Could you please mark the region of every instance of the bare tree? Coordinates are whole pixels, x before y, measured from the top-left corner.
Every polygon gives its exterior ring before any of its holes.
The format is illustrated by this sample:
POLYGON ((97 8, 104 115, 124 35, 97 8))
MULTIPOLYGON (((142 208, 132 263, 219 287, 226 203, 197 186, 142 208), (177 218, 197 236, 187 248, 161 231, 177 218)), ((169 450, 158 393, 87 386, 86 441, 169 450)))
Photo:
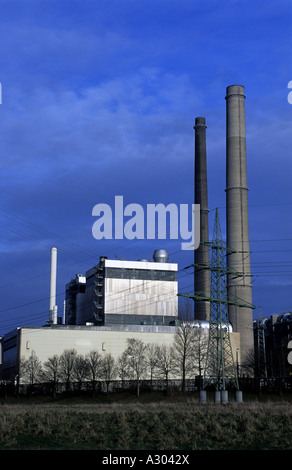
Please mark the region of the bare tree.
POLYGON ((21 378, 27 382, 30 386, 30 391, 32 392, 34 385, 41 380, 42 374, 42 366, 40 361, 36 355, 35 351, 32 351, 30 356, 26 360, 24 357, 21 359, 20 368, 20 372, 21 378))
POLYGON ((199 388, 201 388, 202 377, 207 355, 208 343, 209 334, 200 326, 194 326, 193 329, 194 334, 193 345, 193 375, 199 375, 199 388))
POLYGON ((173 357, 176 371, 180 373, 182 380, 182 390, 186 392, 186 378, 191 369, 193 369, 194 357, 194 328, 190 324, 186 323, 182 323, 176 330, 174 337, 173 348, 173 357))
POLYGON ((97 351, 96 350, 92 350, 86 355, 86 359, 88 368, 88 376, 91 382, 93 395, 95 395, 96 391, 96 385, 101 376, 102 366, 102 358, 101 354, 97 351))
POLYGON ((146 364, 150 373, 150 380, 151 386, 152 388, 153 381, 153 377, 158 365, 158 345, 154 343, 151 343, 146 345, 146 351, 145 349, 146 355, 146 364))
POLYGON ((52 386, 52 392, 54 397, 56 396, 57 386, 58 383, 60 378, 60 357, 56 355, 53 356, 48 358, 48 359, 43 365, 43 377, 45 381, 46 382, 50 382, 52 386))
POLYGON ((168 390, 169 378, 170 373, 174 370, 175 366, 173 348, 164 344, 163 345, 159 345, 157 350, 158 354, 158 358, 157 367, 160 377, 164 378, 166 382, 166 390, 168 390))
POLYGON ((82 385, 82 383, 88 376, 89 371, 88 362, 85 357, 81 354, 80 354, 76 356, 74 366, 74 377, 77 381, 79 385, 79 391, 81 391, 82 385))
POLYGON ((102 358, 101 371, 101 378, 106 381, 107 393, 109 392, 109 387, 110 383, 114 380, 117 374, 117 367, 115 363, 113 356, 109 353, 102 358))
POLYGON ((178 326, 175 333, 173 346, 175 363, 177 372, 180 373, 182 380, 182 390, 186 392, 186 383, 187 377, 193 377, 197 375, 201 377, 203 369, 207 351, 208 337, 205 333, 199 322, 195 322, 193 318, 193 302, 187 300, 180 308, 179 316, 180 318, 180 326, 178 326))
POLYGON ((128 356, 126 351, 125 350, 117 360, 117 374, 121 380, 122 382, 122 388, 124 389, 124 381, 130 377, 129 366, 128 356))
POLYGON ((72 381, 74 377, 74 373, 75 363, 77 355, 77 351, 74 349, 66 349, 68 350, 64 350, 60 357, 60 370, 62 379, 65 383, 67 392, 70 388, 70 384, 72 381))
POLYGON ((147 369, 146 354, 146 345, 140 340, 132 338, 127 340, 128 344, 125 354, 128 359, 130 377, 137 381, 137 394, 139 397, 140 391, 140 381, 142 377, 145 373, 147 369))

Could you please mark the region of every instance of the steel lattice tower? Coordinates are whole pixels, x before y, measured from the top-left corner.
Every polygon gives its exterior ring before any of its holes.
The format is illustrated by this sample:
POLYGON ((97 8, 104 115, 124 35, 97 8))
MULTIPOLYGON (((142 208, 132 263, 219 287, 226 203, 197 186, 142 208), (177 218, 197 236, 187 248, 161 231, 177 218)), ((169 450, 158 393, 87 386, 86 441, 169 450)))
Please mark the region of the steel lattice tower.
POLYGON ((242 273, 226 268, 226 256, 235 252, 226 246, 223 240, 220 225, 218 209, 216 208, 212 242, 206 242, 210 250, 210 264, 201 263, 188 266, 184 269, 187 269, 193 266, 198 269, 208 270, 210 273, 210 296, 206 295, 206 292, 195 292, 191 294, 178 293, 178 295, 196 300, 210 302, 209 335, 208 346, 203 381, 203 389, 211 385, 218 391, 225 391, 228 384, 234 386, 238 392, 239 388, 237 369, 235 365, 231 344, 230 334, 229 330, 230 326, 228 314, 228 307, 232 305, 241 308, 247 308, 254 309, 253 305, 248 303, 244 300, 236 298, 231 298, 227 291, 227 274, 233 278, 241 277, 242 273))
POLYGON ((238 380, 237 373, 233 357, 229 331, 228 308, 226 277, 227 272, 225 263, 226 253, 227 250, 223 242, 219 218, 218 209, 216 209, 214 226, 212 243, 210 245, 210 252, 211 263, 210 267, 211 275, 211 286, 210 290, 211 296, 211 302, 209 328, 209 337, 208 346, 203 383, 203 389, 210 385, 214 385, 216 390, 226 390, 226 384, 231 381, 238 391, 238 380))

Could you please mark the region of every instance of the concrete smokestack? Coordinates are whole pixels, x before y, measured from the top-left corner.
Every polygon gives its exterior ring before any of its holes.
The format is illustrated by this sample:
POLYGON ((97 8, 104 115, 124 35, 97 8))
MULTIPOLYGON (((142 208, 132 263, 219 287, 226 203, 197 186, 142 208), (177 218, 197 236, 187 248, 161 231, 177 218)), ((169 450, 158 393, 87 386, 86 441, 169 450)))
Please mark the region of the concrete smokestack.
MULTIPOLYGON (((209 241, 208 210, 207 168, 206 135, 206 125, 204 117, 197 117, 195 120, 195 181, 195 204, 200 204, 200 246, 194 252, 194 263, 209 266, 209 247, 203 244, 209 241)), ((210 271, 207 269, 201 269, 195 266, 194 283, 194 287, 195 293, 200 293, 205 296, 210 297, 210 271)), ((195 300, 195 319, 205 321, 209 321, 210 315, 210 302, 195 300)))
POLYGON ((54 324, 57 324, 57 316, 56 295, 56 290, 57 268, 57 248, 52 248, 51 251, 51 263, 50 284, 50 322, 54 324))
MULTIPOLYGON (((235 251, 227 255, 227 269, 239 273, 239 278, 232 275, 227 275, 227 286, 228 300, 233 301, 244 302, 251 305, 252 299, 249 235, 248 204, 247 170, 246 159, 245 105, 244 86, 233 85, 226 88, 226 213, 227 235, 227 247, 235 251)), ((241 365, 245 362, 246 354, 253 349, 253 317, 251 308, 229 305, 228 310, 229 320, 233 326, 233 330, 240 333, 241 355, 241 365)))

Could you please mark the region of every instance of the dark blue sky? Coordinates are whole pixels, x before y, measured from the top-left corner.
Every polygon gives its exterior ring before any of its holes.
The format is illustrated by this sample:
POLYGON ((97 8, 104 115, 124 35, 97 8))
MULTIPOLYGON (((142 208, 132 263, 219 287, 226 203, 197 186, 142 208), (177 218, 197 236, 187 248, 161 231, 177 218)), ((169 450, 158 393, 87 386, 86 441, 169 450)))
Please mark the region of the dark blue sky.
POLYGON ((92 209, 98 202, 113 205, 115 195, 123 195, 125 204, 193 203, 194 139, 193 124, 197 116, 207 117, 207 136, 210 230, 212 234, 214 209, 219 206, 222 231, 225 236, 225 93, 227 85, 238 84, 245 86, 250 230, 253 289, 253 303, 266 315, 292 310, 291 292, 292 288, 292 161, 291 146, 292 105, 287 102, 288 82, 292 80, 291 59, 292 10, 290 1, 242 1, 146 0, 88 0, 28 1, 0 0, 1 45, 0 50, 2 101, 0 107, 1 197, 0 216, 2 281, 1 285, 0 334, 22 325, 43 325, 48 318, 49 300, 50 247, 58 247, 58 308, 62 314, 65 285, 77 273, 83 273, 97 263, 100 255, 128 259, 151 258, 155 248, 165 247, 169 252, 171 260, 179 264, 179 291, 191 292, 193 283, 191 271, 182 270, 192 262, 192 253, 181 250, 180 240, 94 240, 91 231, 93 222, 92 209))

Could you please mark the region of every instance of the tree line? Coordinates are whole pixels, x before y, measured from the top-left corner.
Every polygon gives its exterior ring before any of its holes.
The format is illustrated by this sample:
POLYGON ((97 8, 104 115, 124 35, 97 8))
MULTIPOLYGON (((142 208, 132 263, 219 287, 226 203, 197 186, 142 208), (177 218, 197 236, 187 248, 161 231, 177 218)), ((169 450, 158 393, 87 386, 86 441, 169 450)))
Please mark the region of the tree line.
POLYGON ((122 382, 135 380, 137 395, 139 395, 141 381, 147 379, 152 387, 153 380, 164 380, 167 389, 170 378, 175 378, 181 380, 181 389, 185 392, 187 380, 202 375, 207 348, 208 335, 204 334, 203 329, 196 327, 189 323, 185 323, 178 327, 171 345, 152 343, 145 344, 142 340, 132 338, 127 340, 127 347, 118 358, 114 359, 111 353, 101 353, 94 349, 85 354, 80 354, 74 349, 65 349, 62 354, 50 356, 43 364, 38 358, 34 350, 28 358, 21 358, 18 380, 32 389, 34 385, 42 383, 49 383, 55 395, 59 383, 63 384, 68 392, 73 382, 81 390, 84 381, 90 385, 93 393, 97 391, 98 383, 102 380, 106 385, 106 389, 108 393, 110 385, 113 381, 118 380, 122 382))

